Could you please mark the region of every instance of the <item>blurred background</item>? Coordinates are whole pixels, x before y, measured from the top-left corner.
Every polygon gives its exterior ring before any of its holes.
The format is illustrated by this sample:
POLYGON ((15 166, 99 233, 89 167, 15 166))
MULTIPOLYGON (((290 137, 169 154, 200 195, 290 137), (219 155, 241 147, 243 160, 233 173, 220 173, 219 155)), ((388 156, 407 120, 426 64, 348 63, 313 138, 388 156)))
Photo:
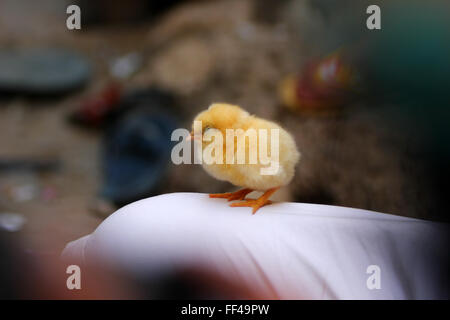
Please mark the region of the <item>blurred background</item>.
POLYGON ((117 1, 0 0, 0 230, 21 239, 25 253, 32 256, 58 256, 66 243, 92 232, 107 216, 121 206, 144 197, 171 192, 228 192, 232 186, 209 177, 200 166, 172 164, 170 133, 177 127, 189 128, 194 115, 214 102, 226 102, 238 105, 259 116, 277 121, 292 133, 303 156, 292 183, 274 198, 279 201, 307 202, 361 208, 392 214, 438 221, 449 221, 444 204, 448 192, 449 127, 449 14, 447 2, 377 1, 381 9, 381 30, 369 30, 366 26, 368 1, 296 0, 176 0, 160 2, 144 0, 117 1), (76 3, 81 9, 81 30, 68 30, 66 7, 76 3))

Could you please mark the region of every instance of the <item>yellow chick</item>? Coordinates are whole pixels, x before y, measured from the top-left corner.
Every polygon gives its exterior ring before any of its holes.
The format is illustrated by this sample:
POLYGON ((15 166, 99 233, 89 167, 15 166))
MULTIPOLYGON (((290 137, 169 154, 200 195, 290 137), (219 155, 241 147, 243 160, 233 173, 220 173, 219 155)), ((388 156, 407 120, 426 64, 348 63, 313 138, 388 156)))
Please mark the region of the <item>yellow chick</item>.
POLYGON ((226 181, 243 188, 239 191, 219 194, 210 194, 210 198, 225 198, 229 201, 236 200, 245 200, 229 205, 233 207, 241 207, 245 206, 252 207, 254 213, 263 206, 272 203, 268 198, 281 187, 289 184, 294 176, 296 165, 300 158, 295 142, 291 135, 277 124, 254 116, 237 106, 223 103, 214 103, 206 110, 197 115, 194 120, 193 127, 189 140, 201 141, 203 161, 202 165, 208 174, 219 180, 226 181), (205 152, 209 147, 218 147, 212 153, 216 161, 206 161, 205 152), (246 195, 253 191, 264 191, 263 195, 257 199, 245 199, 246 195), (222 143, 221 149, 218 143, 222 143))

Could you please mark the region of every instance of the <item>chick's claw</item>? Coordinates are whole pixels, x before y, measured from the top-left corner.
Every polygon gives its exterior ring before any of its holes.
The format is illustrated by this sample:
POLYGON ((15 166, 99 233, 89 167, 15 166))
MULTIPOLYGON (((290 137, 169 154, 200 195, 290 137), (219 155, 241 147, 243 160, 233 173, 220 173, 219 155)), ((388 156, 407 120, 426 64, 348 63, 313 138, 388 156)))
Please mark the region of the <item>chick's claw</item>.
POLYGON ((264 206, 272 203, 272 201, 268 200, 270 196, 278 190, 278 188, 273 188, 268 190, 262 195, 262 196, 257 199, 251 199, 237 203, 234 203, 229 206, 234 207, 252 207, 253 209, 252 214, 255 214, 257 210, 264 206))
POLYGON ((260 198, 256 199, 251 199, 236 203, 230 204, 231 207, 252 207, 253 209, 252 214, 256 213, 257 210, 266 205, 268 205, 272 203, 272 202, 273 201, 260 198))
POLYGON ((214 194, 209 194, 209 197, 212 198, 224 198, 228 200, 228 201, 239 200, 244 200, 246 195, 252 191, 251 189, 245 188, 246 189, 242 189, 235 192, 224 193, 214 194))

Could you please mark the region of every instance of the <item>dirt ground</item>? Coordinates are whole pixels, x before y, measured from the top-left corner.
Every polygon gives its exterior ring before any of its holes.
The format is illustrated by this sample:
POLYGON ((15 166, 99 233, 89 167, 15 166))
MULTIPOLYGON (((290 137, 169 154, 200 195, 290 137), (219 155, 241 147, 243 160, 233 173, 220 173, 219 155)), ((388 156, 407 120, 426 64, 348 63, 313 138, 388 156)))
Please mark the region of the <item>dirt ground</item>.
MULTIPOLYGON (((402 146, 402 140, 372 115, 365 112, 361 103, 351 105, 337 117, 306 117, 291 113, 281 106, 277 93, 278 86, 283 77, 300 69, 305 61, 318 52, 312 43, 307 45, 289 15, 289 8, 277 9, 278 20, 257 18, 252 0, 237 1, 205 1, 189 2, 173 9, 155 21, 124 26, 105 26, 85 27, 80 31, 68 31, 65 27, 65 10, 57 11, 62 6, 21 7, 20 2, 4 1, 0 10, 0 48, 64 47, 73 49, 87 57, 93 65, 93 78, 83 90, 56 99, 43 99, 18 96, 8 97, 0 101, 0 157, 41 157, 59 159, 62 165, 60 171, 43 174, 1 175, 0 180, 0 212, 20 213, 28 220, 21 233, 26 234, 28 250, 44 253, 59 253, 66 243, 93 231, 103 219, 89 211, 89 205, 96 196, 101 182, 99 155, 100 133, 71 126, 67 121, 68 114, 77 108, 85 97, 102 89, 111 79, 107 63, 110 59, 132 52, 142 53, 145 62, 135 76, 123 82, 126 88, 157 85, 177 94, 179 103, 185 111, 184 126, 188 126, 193 116, 213 102, 224 101, 240 105, 256 115, 281 122, 294 136, 303 156, 293 183, 278 194, 275 200, 321 203, 362 208, 406 216, 428 218, 429 199, 425 190, 424 175, 420 167, 402 146), (30 199, 19 201, 10 196, 10 189, 30 185, 35 191, 30 199)), ((218 192, 230 190, 230 185, 215 181, 198 167, 169 165, 170 169, 168 178, 161 188, 162 192, 194 191, 201 192, 218 192)), ((319 29, 325 23, 321 20, 313 21, 305 22, 319 29)), ((293 1, 309 10, 304 1, 293 1)), ((52 5, 56 1, 43 1, 52 5)), ((312 10, 310 16, 318 16, 312 10)))

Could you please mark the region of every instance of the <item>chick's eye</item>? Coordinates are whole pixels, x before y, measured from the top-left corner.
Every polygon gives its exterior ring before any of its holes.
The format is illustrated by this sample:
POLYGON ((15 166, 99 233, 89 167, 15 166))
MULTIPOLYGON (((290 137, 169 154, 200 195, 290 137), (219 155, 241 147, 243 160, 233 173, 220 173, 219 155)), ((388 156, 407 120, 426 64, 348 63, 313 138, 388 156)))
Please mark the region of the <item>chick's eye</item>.
POLYGON ((213 128, 210 126, 205 126, 204 130, 202 131, 206 132, 207 130, 213 128))

